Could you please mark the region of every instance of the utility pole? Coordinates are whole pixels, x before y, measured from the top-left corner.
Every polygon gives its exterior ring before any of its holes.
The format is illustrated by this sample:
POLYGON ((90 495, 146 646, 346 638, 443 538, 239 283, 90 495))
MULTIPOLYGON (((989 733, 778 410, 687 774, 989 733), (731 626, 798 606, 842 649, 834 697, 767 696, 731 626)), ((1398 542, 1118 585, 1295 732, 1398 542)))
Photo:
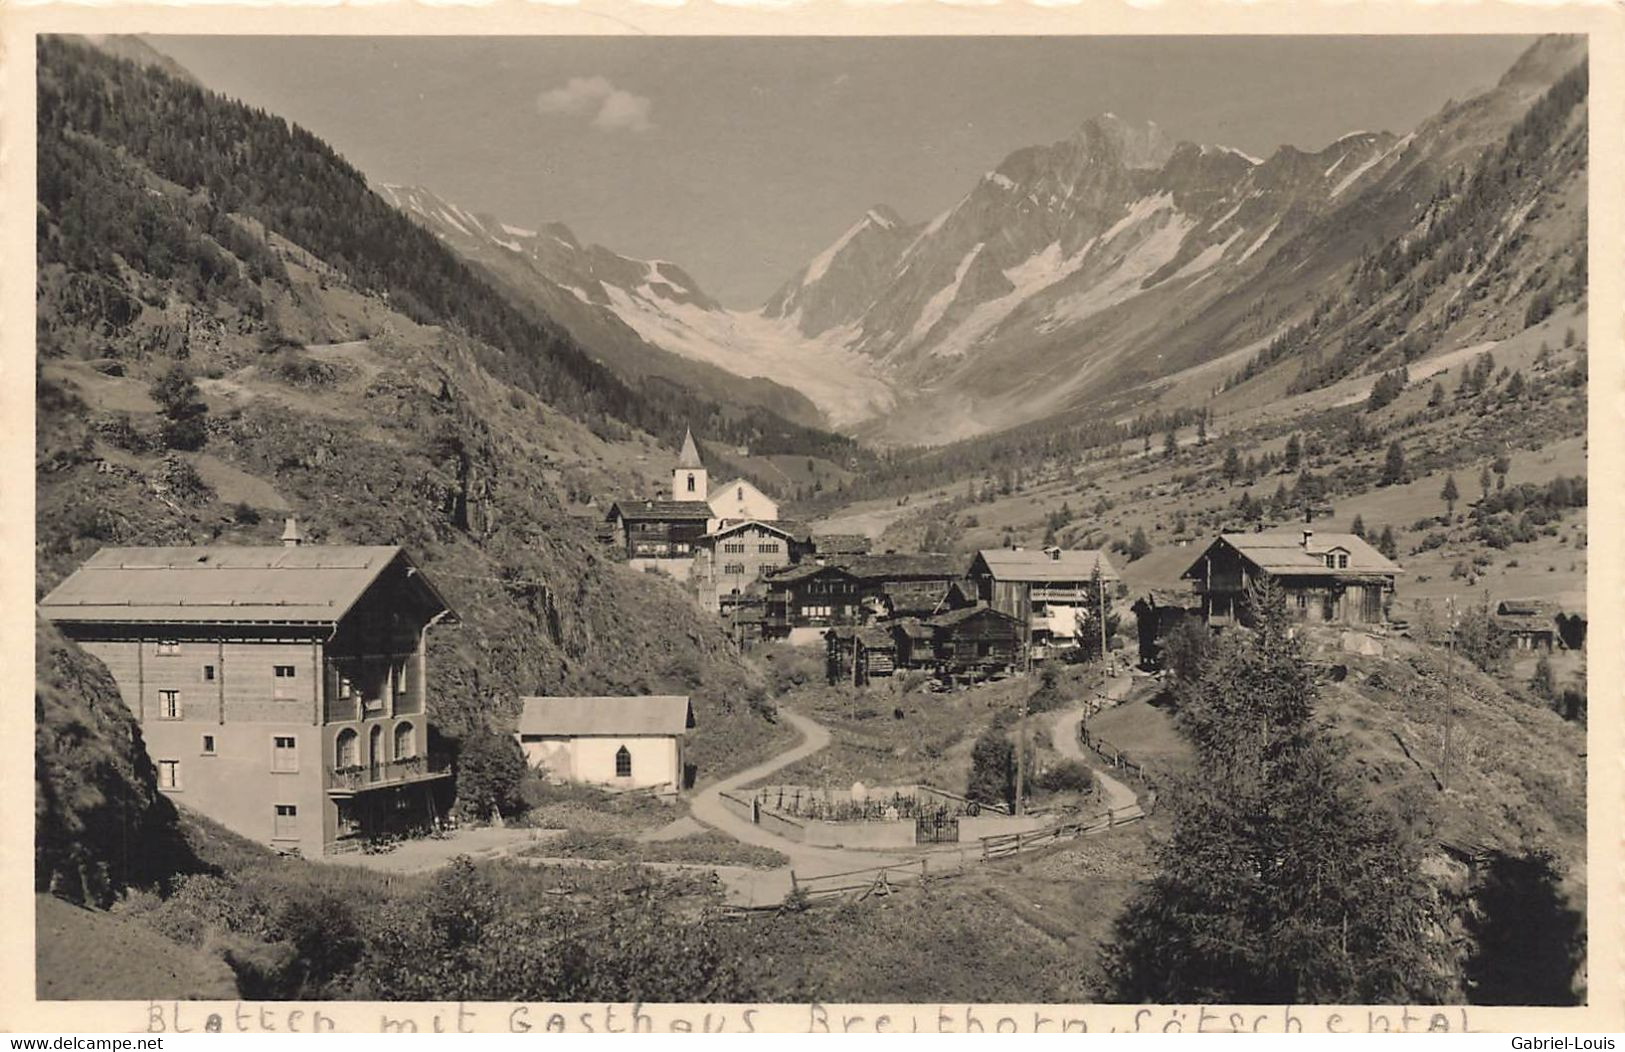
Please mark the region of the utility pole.
POLYGON ((1447 666, 1443 726, 1443 749, 1441 785, 1446 791, 1449 787, 1450 775, 1450 742, 1455 683, 1454 645, 1457 628, 1457 616, 1454 596, 1449 596, 1445 603, 1448 621, 1447 666))
POLYGON ((1102 650, 1101 656, 1103 664, 1108 658, 1105 588, 1105 582, 1097 562, 1096 572, 1096 588, 1099 611, 1100 643, 1102 650))
POLYGON ((1015 796, 1013 808, 1013 814, 1018 816, 1024 814, 1025 751, 1027 739, 1028 698, 1025 692, 1021 694, 1018 728, 1018 738, 1016 750, 1015 796))

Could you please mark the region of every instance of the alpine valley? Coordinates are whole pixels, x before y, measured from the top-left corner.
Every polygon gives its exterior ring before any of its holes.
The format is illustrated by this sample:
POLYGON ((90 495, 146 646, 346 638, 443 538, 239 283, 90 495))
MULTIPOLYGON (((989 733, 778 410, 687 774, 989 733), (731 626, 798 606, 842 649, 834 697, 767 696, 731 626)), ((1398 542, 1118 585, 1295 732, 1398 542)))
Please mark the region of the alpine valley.
MULTIPOLYGON (((421 188, 384 187, 381 192, 469 260, 485 266, 514 297, 547 311, 586 345, 626 366, 660 372, 674 368, 657 348, 702 369, 748 378, 765 405, 794 416, 797 393, 817 407, 824 423, 876 444, 937 444, 999 430, 1101 402, 1146 403, 1184 371, 1222 358, 1235 370, 1274 339, 1313 318, 1313 336, 1295 343, 1289 369, 1295 375, 1307 355, 1341 362, 1323 381, 1366 369, 1382 348, 1413 336, 1419 353, 1445 351, 1516 332, 1535 296, 1574 298, 1585 255, 1585 106, 1574 107, 1555 134, 1512 144, 1525 152, 1464 203, 1463 188, 1506 157, 1509 135, 1535 104, 1585 59, 1583 39, 1547 36, 1526 52, 1490 91, 1444 108, 1409 132, 1351 131, 1313 154, 1286 144, 1265 160, 1223 146, 1168 142, 1157 126, 1106 114, 1086 120, 1064 141, 1017 150, 993 167, 951 208, 927 222, 911 222, 889 206, 872 207, 754 311, 726 310, 674 262, 628 259, 598 245, 584 246, 560 223, 532 232, 468 211, 421 188)), ((1226 377, 1209 367, 1206 396, 1226 377)))

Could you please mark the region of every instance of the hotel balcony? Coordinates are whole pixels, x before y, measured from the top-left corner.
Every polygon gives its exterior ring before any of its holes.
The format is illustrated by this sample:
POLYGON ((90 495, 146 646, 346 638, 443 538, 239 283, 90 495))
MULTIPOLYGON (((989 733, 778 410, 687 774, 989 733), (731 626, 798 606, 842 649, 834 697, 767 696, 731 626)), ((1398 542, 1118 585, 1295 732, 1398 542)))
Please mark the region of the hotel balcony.
POLYGON ((443 756, 423 757, 419 756, 367 765, 340 768, 327 772, 327 791, 330 796, 347 797, 365 791, 445 778, 451 775, 449 760, 443 756))

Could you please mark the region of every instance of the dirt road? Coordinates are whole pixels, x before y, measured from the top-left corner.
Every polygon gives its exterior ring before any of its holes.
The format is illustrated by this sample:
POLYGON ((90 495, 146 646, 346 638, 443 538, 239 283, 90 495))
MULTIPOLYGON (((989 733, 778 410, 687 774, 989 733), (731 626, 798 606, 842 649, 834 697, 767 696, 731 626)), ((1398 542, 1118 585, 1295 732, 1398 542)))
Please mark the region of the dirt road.
POLYGON ((742 842, 775 849, 790 858, 789 865, 776 870, 719 872, 731 904, 757 906, 781 903, 791 888, 791 869, 799 876, 815 876, 907 862, 909 855, 808 846, 774 834, 737 815, 722 802, 721 794, 762 778, 828 746, 831 737, 827 729, 816 722, 790 710, 780 708, 780 714, 803 735, 801 742, 784 752, 697 792, 690 802, 690 813, 695 819, 742 842))
MULTIPOLYGON (((1064 758, 1083 763, 1093 768, 1102 788, 1102 803, 1113 811, 1135 805, 1138 801, 1135 792, 1124 784, 1101 770, 1096 757, 1083 749, 1078 736, 1078 728, 1089 706, 1088 701, 1054 713, 1051 735, 1054 748, 1064 758)), ((1126 696, 1132 684, 1132 677, 1125 673, 1109 679, 1105 687, 1106 696, 1114 700, 1120 700, 1126 696)))

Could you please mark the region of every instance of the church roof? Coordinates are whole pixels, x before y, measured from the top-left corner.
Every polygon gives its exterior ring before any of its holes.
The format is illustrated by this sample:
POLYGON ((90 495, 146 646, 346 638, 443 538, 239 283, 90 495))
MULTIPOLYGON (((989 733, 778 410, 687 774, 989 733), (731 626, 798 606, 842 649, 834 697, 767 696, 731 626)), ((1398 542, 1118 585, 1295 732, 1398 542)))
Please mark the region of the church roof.
POLYGON ((676 736, 695 726, 689 696, 590 696, 560 697, 524 697, 517 729, 520 735, 574 737, 591 736, 676 736))
POLYGON ((690 429, 685 429, 685 434, 677 464, 677 469, 703 469, 703 464, 696 444, 690 429))

